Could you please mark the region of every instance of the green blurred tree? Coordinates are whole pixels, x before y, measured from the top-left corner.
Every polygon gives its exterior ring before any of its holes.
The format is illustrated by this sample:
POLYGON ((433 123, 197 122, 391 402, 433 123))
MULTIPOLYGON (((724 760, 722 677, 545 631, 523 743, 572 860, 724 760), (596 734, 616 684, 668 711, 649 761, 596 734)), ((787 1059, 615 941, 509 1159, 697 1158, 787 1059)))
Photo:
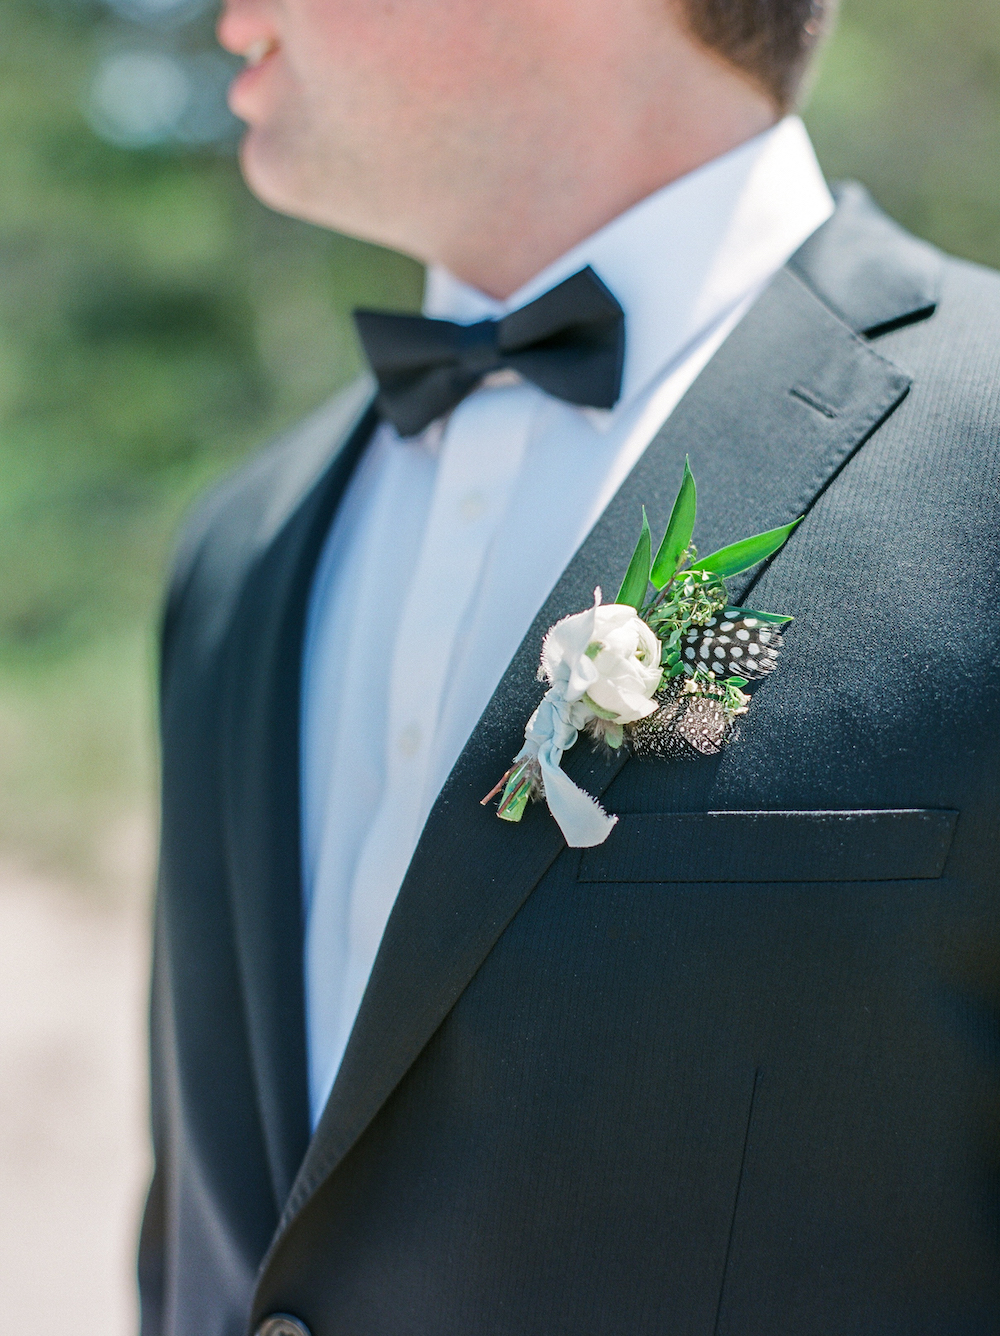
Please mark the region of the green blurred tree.
POLYGON ((0 58, 0 152, 6 168, 0 210, 0 656, 61 652, 113 625, 148 616, 157 595, 169 535, 191 493, 267 435, 309 409, 353 374, 359 364, 348 313, 358 301, 418 303, 420 270, 402 258, 272 214, 254 202, 240 182, 232 153, 160 147, 130 151, 101 142, 84 118, 88 81, 107 32, 100 10, 44 8, 25 0, 8 0, 7 24, 15 29, 0 58))
POLYGON ((837 34, 827 51, 806 118, 825 169, 832 178, 850 176, 865 182, 884 208, 910 229, 954 253, 1000 269, 1000 7, 995 0, 846 0, 837 34))

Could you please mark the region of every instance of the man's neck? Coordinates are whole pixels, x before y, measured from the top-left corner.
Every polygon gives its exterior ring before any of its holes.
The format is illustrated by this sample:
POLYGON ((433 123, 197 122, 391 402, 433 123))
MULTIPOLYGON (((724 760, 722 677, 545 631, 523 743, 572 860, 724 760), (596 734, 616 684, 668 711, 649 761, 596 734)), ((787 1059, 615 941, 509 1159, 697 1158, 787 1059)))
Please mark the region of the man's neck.
POLYGON ((730 116, 715 114, 694 133, 688 120, 682 135, 676 127, 664 126, 655 148, 635 144, 634 151, 612 154, 595 152, 593 161, 565 182, 550 181, 525 191, 521 201, 511 197, 504 206, 485 210, 485 219, 469 220, 455 231, 429 262, 440 264, 468 285, 503 301, 562 255, 655 192, 723 156, 774 126, 779 118, 764 98, 749 97, 734 105, 730 116))

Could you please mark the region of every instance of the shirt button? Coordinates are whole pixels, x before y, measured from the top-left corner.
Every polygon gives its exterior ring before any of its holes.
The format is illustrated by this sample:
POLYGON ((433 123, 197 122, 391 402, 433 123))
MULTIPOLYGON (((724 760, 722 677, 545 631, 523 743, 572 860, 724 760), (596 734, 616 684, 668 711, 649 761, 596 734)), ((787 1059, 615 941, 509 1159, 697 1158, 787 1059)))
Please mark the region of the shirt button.
POLYGON ((419 750, 422 739, 421 729, 415 724, 410 724, 401 730, 397 740, 400 751, 405 757, 413 757, 419 750))
POLYGON ((297 1319, 287 1314, 273 1314, 262 1321, 256 1329, 255 1336, 310 1336, 309 1329, 297 1319))
POLYGON ((475 490, 466 494, 461 500, 459 506, 459 513, 463 521, 470 523, 480 518, 486 510, 486 499, 481 491, 475 490))

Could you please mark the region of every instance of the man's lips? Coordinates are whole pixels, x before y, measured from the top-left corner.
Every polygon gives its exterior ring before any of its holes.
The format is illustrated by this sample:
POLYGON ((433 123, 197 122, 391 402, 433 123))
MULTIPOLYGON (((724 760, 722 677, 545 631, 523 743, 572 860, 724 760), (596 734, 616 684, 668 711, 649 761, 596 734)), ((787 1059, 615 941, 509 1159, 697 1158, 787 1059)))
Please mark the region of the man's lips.
POLYGON ((258 65, 269 55, 277 50, 278 44, 273 38, 263 37, 254 41, 243 53, 247 66, 252 67, 258 65))
POLYGON ((256 40, 242 52, 247 64, 231 83, 228 92, 228 101, 232 112, 244 119, 248 117, 243 113, 251 111, 246 99, 272 62, 279 49, 279 44, 272 38, 261 38, 256 40))

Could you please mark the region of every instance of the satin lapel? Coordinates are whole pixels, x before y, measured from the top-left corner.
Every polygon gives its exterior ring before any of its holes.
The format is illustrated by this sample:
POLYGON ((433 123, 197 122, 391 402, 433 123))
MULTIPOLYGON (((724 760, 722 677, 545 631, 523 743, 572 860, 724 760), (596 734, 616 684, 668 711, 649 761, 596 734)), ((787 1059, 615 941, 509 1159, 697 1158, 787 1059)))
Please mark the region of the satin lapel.
MULTIPOLYGON (((479 803, 521 745, 523 728, 542 691, 534 676, 543 632, 558 618, 589 605, 595 585, 613 586, 626 567, 644 503, 654 525, 664 525, 689 452, 701 496, 698 530, 702 551, 789 520, 807 511, 852 453, 906 395, 910 379, 856 336, 798 279, 785 269, 731 336, 656 437, 564 574, 530 629, 430 815, 393 910, 337 1081, 293 1188, 270 1257, 304 1204, 352 1147, 447 1014, 505 928, 564 847, 560 832, 540 804, 516 827, 502 822, 479 803)), ((567 757, 567 771, 592 792, 602 792, 620 768, 581 746, 567 757)), ((780 560, 795 560, 794 537, 780 560)))
POLYGON ((309 1140, 302 954, 299 788, 299 713, 302 637, 311 578, 329 524, 352 468, 374 425, 371 386, 364 382, 324 415, 319 415, 291 441, 289 459, 274 471, 282 491, 269 487, 267 473, 261 488, 262 511, 250 520, 244 584, 228 638, 224 700, 224 814, 235 935, 241 968, 252 1059, 277 1213, 283 1206, 309 1140))

